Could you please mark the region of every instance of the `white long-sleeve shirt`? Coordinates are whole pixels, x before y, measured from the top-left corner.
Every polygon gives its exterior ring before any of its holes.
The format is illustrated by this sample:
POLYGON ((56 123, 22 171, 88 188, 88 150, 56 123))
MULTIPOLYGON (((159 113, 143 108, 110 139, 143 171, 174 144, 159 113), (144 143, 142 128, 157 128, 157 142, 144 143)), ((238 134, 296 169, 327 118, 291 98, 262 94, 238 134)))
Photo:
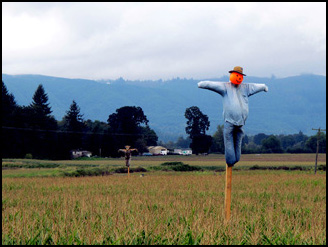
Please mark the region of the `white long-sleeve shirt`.
POLYGON ((230 82, 202 81, 198 83, 198 88, 208 89, 220 94, 223 98, 223 116, 224 120, 234 125, 240 126, 244 125, 246 120, 248 116, 249 109, 248 104, 248 97, 262 91, 268 91, 268 87, 264 84, 247 83, 243 83, 236 86, 230 82))

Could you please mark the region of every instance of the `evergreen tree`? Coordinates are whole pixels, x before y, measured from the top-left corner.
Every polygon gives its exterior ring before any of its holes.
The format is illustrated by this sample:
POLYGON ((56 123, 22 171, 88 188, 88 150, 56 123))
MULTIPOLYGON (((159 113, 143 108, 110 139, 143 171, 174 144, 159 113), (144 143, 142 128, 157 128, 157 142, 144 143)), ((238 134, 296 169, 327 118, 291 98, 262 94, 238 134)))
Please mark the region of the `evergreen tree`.
POLYGON ((40 114, 47 116, 49 116, 52 112, 48 102, 48 97, 41 83, 36 90, 33 96, 33 101, 30 105, 30 107, 40 114))
POLYGON ((55 149, 57 145, 56 140, 56 133, 47 130, 57 130, 57 122, 51 114, 51 109, 48 102, 48 97, 44 90, 43 86, 40 84, 34 94, 32 103, 29 106, 17 107, 15 125, 18 129, 10 130, 14 136, 15 142, 11 149, 16 151, 15 157, 24 157, 28 153, 32 154, 33 157, 38 158, 53 158, 56 153, 55 149))
POLYGON ((70 108, 67 112, 66 110, 66 114, 64 117, 64 126, 65 130, 69 131, 80 132, 84 130, 86 126, 83 120, 83 114, 80 113, 80 108, 74 100, 70 106, 70 108))
POLYGON ((9 93, 3 81, 2 82, 1 113, 2 128, 1 133, 1 157, 8 157, 12 158, 21 157, 22 149, 22 139, 21 135, 17 130, 9 127, 18 127, 19 119, 18 117, 19 113, 19 107, 16 102, 13 94, 9 93))
POLYGON ((33 96, 33 100, 29 107, 25 108, 25 114, 29 123, 29 127, 35 128, 38 129, 57 129, 57 122, 53 116, 51 115, 52 111, 50 106, 49 105, 48 101, 48 97, 41 83, 36 90, 33 96))
POLYGON ((1 99, 2 105, 1 117, 2 121, 2 126, 11 126, 14 124, 15 120, 15 114, 18 107, 17 105, 14 97, 13 94, 9 93, 3 81, 2 82, 2 95, 1 99))
POLYGON ((87 144, 87 140, 88 142, 86 135, 82 132, 86 130, 86 126, 83 119, 83 115, 80 112, 80 108, 74 100, 73 100, 68 111, 66 111, 66 115, 63 118, 63 120, 64 124, 62 129, 66 131, 64 137, 65 143, 63 143, 63 149, 62 153, 68 155, 71 150, 82 149, 86 148, 88 146, 87 144))

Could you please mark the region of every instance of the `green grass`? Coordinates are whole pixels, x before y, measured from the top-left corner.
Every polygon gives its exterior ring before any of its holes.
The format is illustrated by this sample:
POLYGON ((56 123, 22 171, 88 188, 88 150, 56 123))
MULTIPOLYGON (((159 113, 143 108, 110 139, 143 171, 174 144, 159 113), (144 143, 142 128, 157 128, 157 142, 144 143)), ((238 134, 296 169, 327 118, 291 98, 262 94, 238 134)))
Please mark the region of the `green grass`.
POLYGON ((270 170, 240 170, 233 173, 231 222, 225 226, 223 212, 225 173, 201 172, 183 172, 169 171, 147 172, 143 178, 137 173, 132 173, 129 179, 125 174, 114 174, 110 176, 70 177, 42 177, 2 178, 2 245, 17 244, 35 244, 68 245, 76 244, 123 245, 139 244, 155 245, 159 244, 168 245, 251 245, 284 244, 297 245, 301 244, 326 245, 326 174, 322 170, 316 174, 300 171, 270 170))

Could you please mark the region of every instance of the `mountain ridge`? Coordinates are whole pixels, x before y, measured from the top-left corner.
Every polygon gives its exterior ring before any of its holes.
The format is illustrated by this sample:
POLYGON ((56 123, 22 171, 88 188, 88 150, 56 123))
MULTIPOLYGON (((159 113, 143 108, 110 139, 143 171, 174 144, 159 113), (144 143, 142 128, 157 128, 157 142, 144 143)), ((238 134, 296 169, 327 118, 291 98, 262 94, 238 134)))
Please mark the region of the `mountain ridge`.
MULTIPOLYGON (((18 105, 29 105, 32 101, 32 97, 38 85, 42 84, 45 88, 53 114, 57 120, 61 120, 65 114, 73 100, 77 102, 85 119, 98 120, 106 122, 109 115, 113 113, 119 108, 125 106, 140 106, 149 120, 149 125, 158 135, 160 140, 166 141, 170 140, 174 141, 180 136, 186 136, 185 130, 186 120, 184 116, 185 109, 192 106, 198 106, 203 113, 209 116, 211 125, 208 134, 213 134, 218 124, 223 124, 221 96, 208 90, 199 89, 196 85, 201 79, 174 78, 170 80, 150 80, 142 81, 136 80, 132 81, 121 78, 114 80, 103 80, 73 79, 41 75, 14 75, 2 74, 2 79, 9 92, 13 94, 18 105)), ((250 112, 244 128, 247 135, 253 135, 258 133, 273 134, 294 134, 300 131, 308 135, 314 135, 312 128, 326 127, 326 76, 307 74, 282 78, 244 77, 244 83, 266 83, 270 89, 268 93, 261 92, 249 98, 249 104, 250 112)), ((201 80, 228 81, 228 75, 218 78, 207 78, 201 80)))

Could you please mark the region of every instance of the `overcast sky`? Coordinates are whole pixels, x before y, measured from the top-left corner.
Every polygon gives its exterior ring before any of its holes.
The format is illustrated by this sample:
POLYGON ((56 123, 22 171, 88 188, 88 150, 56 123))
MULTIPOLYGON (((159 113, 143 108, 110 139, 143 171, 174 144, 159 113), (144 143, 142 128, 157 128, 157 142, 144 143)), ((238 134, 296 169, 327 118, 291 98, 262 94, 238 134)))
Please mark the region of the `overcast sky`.
POLYGON ((144 80, 171 79, 175 77, 197 79, 219 77, 226 75, 235 66, 243 66, 245 75, 256 76, 271 76, 284 77, 308 73, 326 75, 326 3, 253 3, 176 3, 172 2, 148 3, 66 3, 25 3, 21 2, 11 3, 2 3, 2 73, 13 74, 36 74, 72 78, 97 79, 116 79, 120 77, 130 80, 144 80))

